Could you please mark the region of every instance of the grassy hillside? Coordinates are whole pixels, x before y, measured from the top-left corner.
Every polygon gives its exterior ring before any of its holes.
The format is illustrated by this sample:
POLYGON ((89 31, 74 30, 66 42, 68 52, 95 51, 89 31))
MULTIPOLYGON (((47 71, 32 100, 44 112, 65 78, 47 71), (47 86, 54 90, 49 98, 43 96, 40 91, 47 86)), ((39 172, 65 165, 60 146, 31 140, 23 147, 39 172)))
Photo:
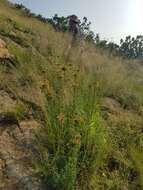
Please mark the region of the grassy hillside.
POLYGON ((55 190, 139 190, 143 189, 143 66, 136 62, 126 61, 119 58, 109 56, 107 52, 101 52, 92 45, 80 40, 74 47, 70 48, 69 44, 71 40, 69 35, 56 32, 50 25, 42 23, 34 18, 28 18, 25 13, 18 10, 3 0, 0 0, 0 38, 6 42, 9 52, 13 55, 11 59, 0 59, 0 91, 4 91, 12 97, 15 103, 13 104, 8 101, 4 102, 0 99, 0 112, 11 112, 17 117, 19 121, 28 119, 29 115, 40 123, 42 127, 35 131, 35 139, 34 144, 35 150, 33 159, 34 174, 44 182, 46 189, 55 190))

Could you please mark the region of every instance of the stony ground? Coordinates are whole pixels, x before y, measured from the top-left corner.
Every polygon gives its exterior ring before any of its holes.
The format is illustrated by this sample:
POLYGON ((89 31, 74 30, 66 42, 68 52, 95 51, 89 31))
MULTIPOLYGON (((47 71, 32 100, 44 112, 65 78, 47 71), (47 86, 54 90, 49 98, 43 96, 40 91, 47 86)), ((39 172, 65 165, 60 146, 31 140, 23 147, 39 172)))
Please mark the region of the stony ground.
MULTIPOLYGON (((29 118, 29 119, 19 122, 20 128, 23 130, 21 130, 13 123, 8 124, 0 123, 0 189, 3 190, 33 190, 40 189, 38 180, 33 177, 33 172, 31 164, 31 158, 33 153, 32 150, 33 136, 34 132, 33 131, 40 125, 33 118, 29 118)), ((1 89, 0 92, 0 114, 5 112, 5 114, 8 110, 12 110, 15 106, 17 102, 17 101, 12 98, 4 89, 1 89)), ((6 43, 2 40, 0 38, 0 59, 5 60, 11 58, 11 56, 7 48, 6 47, 6 43)))
MULTIPOLYGON (((1 132, 0 139, 0 189, 3 190, 17 190, 15 189, 22 190, 34 190, 39 189, 37 179, 36 181, 32 175, 33 175, 33 171, 31 166, 32 146, 33 130, 39 126, 39 124, 35 121, 32 119, 28 119, 30 120, 22 121, 20 122, 20 126, 23 132, 22 134, 18 127, 11 124, 12 125, 5 126, 7 125, 0 126, 0 134, 1 132)), ((3 94, 4 93, 0 93, 0 100, 3 100, 11 102, 11 106, 13 106, 12 101, 8 96, 3 94)))

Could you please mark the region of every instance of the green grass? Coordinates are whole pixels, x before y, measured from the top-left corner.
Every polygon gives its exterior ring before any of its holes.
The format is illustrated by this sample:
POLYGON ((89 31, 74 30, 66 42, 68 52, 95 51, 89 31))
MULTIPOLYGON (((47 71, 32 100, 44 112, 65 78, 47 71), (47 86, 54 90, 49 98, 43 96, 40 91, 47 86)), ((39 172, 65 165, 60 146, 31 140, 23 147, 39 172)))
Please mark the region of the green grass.
POLYGON ((4 102, 0 98, 1 111, 14 112, 20 120, 27 119, 30 112, 32 112, 32 117, 38 121, 42 127, 35 132, 35 139, 34 144, 36 152, 32 158, 33 160, 34 174, 46 185, 46 189, 52 190, 140 190, 143 188, 143 172, 142 165, 143 137, 143 67, 136 62, 122 60, 121 58, 109 56, 106 52, 101 52, 92 45, 82 41, 78 42, 73 48, 69 49, 70 37, 68 34, 64 34, 57 32, 50 26, 39 21, 34 18, 29 18, 24 15, 18 10, 10 6, 4 1, 0 1, 0 26, 2 26, 0 32, 0 37, 6 41, 10 53, 14 55, 15 66, 9 67, 5 65, 0 65, 0 78, 1 82, 0 87, 6 94, 14 99, 12 103, 10 100, 4 102), (12 20, 8 23, 9 18, 12 20))

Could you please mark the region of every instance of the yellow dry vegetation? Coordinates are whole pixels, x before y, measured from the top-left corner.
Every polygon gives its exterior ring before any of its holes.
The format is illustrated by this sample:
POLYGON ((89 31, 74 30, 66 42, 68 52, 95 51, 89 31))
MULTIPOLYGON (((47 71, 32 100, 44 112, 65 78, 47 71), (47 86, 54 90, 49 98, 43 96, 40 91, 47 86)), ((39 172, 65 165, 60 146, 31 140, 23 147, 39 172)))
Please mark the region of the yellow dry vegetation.
POLYGON ((12 57, 12 56, 9 52, 6 46, 6 44, 1 38, 0 41, 0 59, 7 59, 12 57))

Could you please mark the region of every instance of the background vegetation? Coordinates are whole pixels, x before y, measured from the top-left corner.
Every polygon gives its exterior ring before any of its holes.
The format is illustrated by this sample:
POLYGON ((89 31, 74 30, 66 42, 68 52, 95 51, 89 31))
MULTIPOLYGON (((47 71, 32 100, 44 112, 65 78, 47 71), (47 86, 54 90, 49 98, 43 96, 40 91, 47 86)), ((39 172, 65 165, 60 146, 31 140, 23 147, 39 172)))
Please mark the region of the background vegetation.
MULTIPOLYGON (((81 22, 80 20, 79 28, 80 34, 80 38, 81 38, 95 44, 96 48, 100 48, 109 52, 110 54, 118 56, 122 56, 123 58, 132 59, 137 59, 142 61, 143 59, 143 36, 141 35, 139 35, 136 37, 127 36, 125 39, 121 39, 120 42, 120 44, 117 44, 113 42, 109 42, 106 40, 102 40, 97 32, 97 34, 96 34, 90 29, 91 23, 85 16, 81 22)), ((21 10, 29 17, 34 17, 41 21, 45 23, 50 24, 54 27, 56 31, 67 32, 68 32, 68 17, 61 16, 61 17, 56 14, 51 18, 45 18, 41 15, 36 15, 33 13, 27 8, 21 4, 15 4, 15 6, 16 8, 21 10)))

